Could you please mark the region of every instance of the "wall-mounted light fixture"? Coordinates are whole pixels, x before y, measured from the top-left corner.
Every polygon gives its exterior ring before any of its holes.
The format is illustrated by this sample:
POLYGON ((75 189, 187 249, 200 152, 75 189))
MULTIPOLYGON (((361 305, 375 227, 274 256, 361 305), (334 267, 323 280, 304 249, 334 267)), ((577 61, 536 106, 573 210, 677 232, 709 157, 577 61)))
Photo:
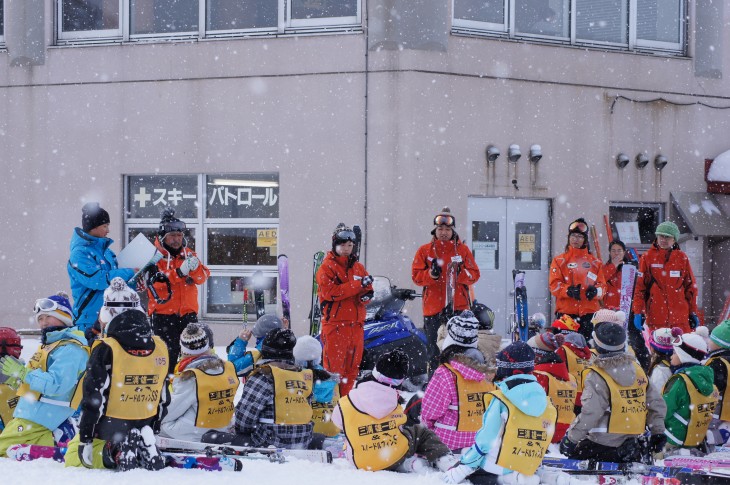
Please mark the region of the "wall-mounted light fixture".
POLYGON ((654 161, 654 165, 656 169, 656 170, 660 171, 664 169, 668 162, 667 158, 660 154, 655 157, 654 161))
POLYGON ((616 164, 619 169, 623 169, 624 168, 628 165, 630 161, 629 157, 625 154, 623 153, 619 153, 616 158, 616 164))
POLYGON ((529 159, 531 163, 535 164, 539 162, 543 156, 541 150, 541 146, 537 144, 533 144, 530 148, 529 155, 529 159))
POLYGON ((520 159, 522 154, 521 153, 519 145, 515 144, 513 144, 509 146, 508 153, 508 158, 509 162, 514 163, 515 163, 520 159))
POLYGON ((495 163, 501 154, 500 150, 495 146, 491 144, 489 144, 486 149, 486 156, 487 162, 491 164, 495 163))
POLYGON ((648 157, 644 154, 643 153, 639 153, 636 157, 635 162, 638 169, 642 169, 645 168, 649 161, 648 157))

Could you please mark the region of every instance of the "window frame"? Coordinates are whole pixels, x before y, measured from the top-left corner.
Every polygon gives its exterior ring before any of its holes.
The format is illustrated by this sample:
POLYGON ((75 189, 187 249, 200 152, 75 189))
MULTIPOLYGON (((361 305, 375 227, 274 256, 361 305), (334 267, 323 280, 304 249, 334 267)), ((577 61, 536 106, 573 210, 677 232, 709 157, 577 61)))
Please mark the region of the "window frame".
MULTIPOLYGON (((611 216, 611 209, 632 208, 650 208, 657 211, 657 219, 660 223, 666 220, 667 212, 667 208, 665 202, 657 202, 625 201, 609 201, 608 206, 608 210, 609 222, 612 232, 609 236, 609 240, 620 239, 616 229, 616 236, 614 239, 613 234, 615 227, 615 222, 611 216)), ((644 244, 627 244, 627 247, 630 247, 642 253, 650 247, 652 243, 644 244)))
POLYGON ((576 24, 577 12, 575 6, 577 0, 568 0, 569 37, 543 35, 524 32, 515 32, 515 0, 504 0, 506 20, 504 24, 458 19, 454 17, 454 3, 459 0, 452 0, 452 34, 507 38, 513 40, 524 40, 542 43, 635 52, 644 52, 682 57, 686 56, 689 47, 687 36, 689 19, 688 15, 689 4, 688 0, 680 0, 679 14, 680 30, 678 43, 641 39, 637 38, 638 5, 636 0, 624 0, 627 4, 628 11, 627 15, 628 29, 627 41, 622 43, 598 41, 576 38, 576 24))
MULTIPOLYGON (((197 212, 196 217, 189 218, 181 217, 189 229, 194 230, 196 237, 196 246, 195 251, 202 261, 210 269, 210 277, 250 277, 257 271, 262 271, 265 277, 273 277, 278 286, 278 267, 276 262, 270 265, 214 265, 208 264, 208 229, 225 228, 262 229, 277 229, 277 249, 278 247, 278 232, 280 228, 280 218, 206 218, 206 212, 207 202, 197 204, 197 212)), ((153 177, 161 177, 192 174, 162 173, 158 174, 140 173, 123 173, 123 197, 124 215, 122 219, 123 229, 123 248, 130 242, 130 230, 137 229, 157 229, 159 225, 159 220, 140 218, 127 218, 126 214, 132 213, 127 206, 129 198, 129 179, 136 176, 153 177)), ((208 313, 208 281, 198 287, 198 302, 200 319, 209 321, 219 319, 227 322, 241 318, 241 314, 208 313)), ((207 201, 206 184, 208 177, 220 175, 219 171, 193 174, 197 176, 197 201, 207 201)), ((281 187, 280 174, 276 172, 260 172, 267 175, 276 174, 279 188, 281 187)), ((274 302, 269 305, 278 305, 278 290, 274 302)), ((247 175, 251 172, 242 172, 247 175)), ((252 309, 248 309, 250 315, 252 309)))
POLYGON ((198 28, 194 31, 183 32, 135 34, 131 32, 131 9, 130 0, 118 0, 120 5, 119 18, 120 25, 118 29, 66 32, 62 30, 63 8, 63 0, 55 0, 56 19, 55 36, 57 45, 68 45, 84 43, 111 43, 181 41, 199 40, 234 37, 277 36, 306 33, 337 33, 362 31, 362 12, 364 0, 357 0, 357 15, 348 17, 332 17, 312 19, 291 19, 291 0, 277 0, 277 26, 240 29, 208 30, 207 0, 198 0, 198 28))
POLYGON ((4 0, 0 0, 0 4, 2 4, 2 19, 1 17, 3 29, 0 33, 0 46, 5 46, 5 37, 4 32, 7 27, 5 15, 6 11, 6 7, 4 4, 4 0))

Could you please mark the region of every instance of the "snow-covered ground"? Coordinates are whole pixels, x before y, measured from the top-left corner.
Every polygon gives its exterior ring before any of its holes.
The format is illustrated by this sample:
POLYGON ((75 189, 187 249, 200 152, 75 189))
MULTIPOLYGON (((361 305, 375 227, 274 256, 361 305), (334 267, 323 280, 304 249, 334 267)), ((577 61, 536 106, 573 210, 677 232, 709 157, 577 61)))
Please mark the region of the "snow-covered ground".
MULTIPOLYGON (((63 464, 46 459, 29 462, 19 462, 6 458, 0 458, 0 477, 5 477, 1 483, 21 483, 25 485, 37 485, 46 484, 50 481, 67 485, 83 484, 104 485, 199 485, 231 483, 247 483, 265 485, 434 485, 443 484, 440 473, 435 471, 424 475, 406 474, 390 472, 369 472, 357 470, 344 459, 337 459, 330 465, 292 459, 282 464, 269 462, 265 460, 243 460, 243 472, 214 472, 168 468, 157 472, 137 470, 122 473, 109 470, 91 470, 76 468, 65 468, 63 464)), ((27 362, 39 345, 38 339, 24 338, 22 356, 27 362)), ((596 484, 598 479, 576 479, 571 480, 571 485, 596 484)), ((217 353, 225 358, 225 347, 216 347, 217 353)), ((626 485, 639 485, 640 481, 632 480, 626 485)))

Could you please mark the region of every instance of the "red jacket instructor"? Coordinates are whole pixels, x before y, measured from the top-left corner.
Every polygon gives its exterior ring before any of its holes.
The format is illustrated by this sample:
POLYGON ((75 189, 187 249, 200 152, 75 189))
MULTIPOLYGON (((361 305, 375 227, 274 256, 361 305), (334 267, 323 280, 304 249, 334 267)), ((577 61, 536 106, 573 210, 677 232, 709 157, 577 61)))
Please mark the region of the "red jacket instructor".
POLYGON ((363 265, 357 261, 353 253, 356 239, 354 232, 343 224, 339 224, 332 236, 332 251, 328 252, 316 275, 319 300, 322 306, 322 322, 321 339, 323 347, 323 365, 326 370, 341 375, 341 381, 339 386, 340 396, 345 396, 352 388, 356 381, 363 354, 364 340, 365 302, 372 297, 372 276, 368 275, 363 265))
POLYGON ((454 296, 454 312, 457 313, 470 308, 469 286, 477 282, 480 276, 480 271, 469 248, 461 242, 455 230, 455 218, 446 206, 434 219, 434 228, 431 232, 433 237, 430 242, 418 248, 412 264, 412 280, 417 285, 423 287, 423 301, 424 329, 428 343, 430 358, 430 367, 433 372, 438 366, 439 349, 436 343, 438 330, 450 317, 450 309, 446 308, 446 297, 447 267, 450 262, 455 261, 459 263, 454 296))
POLYGON ((166 303, 157 303, 152 293, 148 287, 149 304, 148 311, 150 315, 154 333, 166 343, 169 350, 169 373, 173 375, 180 353, 180 337, 187 324, 198 321, 198 286, 204 283, 210 275, 209 269, 200 261, 195 252, 188 248, 185 234, 187 230, 184 222, 174 217, 174 210, 168 208, 163 212, 155 245, 163 257, 157 264, 157 270, 168 277, 171 285, 172 295, 169 295, 165 284, 156 283, 154 289, 161 299, 170 298, 166 303))

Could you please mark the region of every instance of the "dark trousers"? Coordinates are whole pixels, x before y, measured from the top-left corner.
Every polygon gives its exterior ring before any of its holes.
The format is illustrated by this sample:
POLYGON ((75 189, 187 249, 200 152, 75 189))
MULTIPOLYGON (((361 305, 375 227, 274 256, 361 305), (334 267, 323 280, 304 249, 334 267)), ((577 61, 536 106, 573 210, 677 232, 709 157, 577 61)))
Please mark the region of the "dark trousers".
POLYGON ((174 370, 179 358, 181 349, 180 344, 180 337, 187 324, 198 321, 197 314, 193 313, 180 316, 176 315, 152 314, 152 320, 153 332, 165 342, 168 348, 169 356, 169 369, 168 374, 173 374, 174 370))
POLYGON ((407 452, 403 458, 388 468, 388 470, 395 470, 408 458, 417 455, 432 463, 436 462, 438 459, 451 453, 449 449, 439 438, 434 432, 422 425, 418 424, 414 425, 404 425, 401 430, 408 440, 409 448, 407 452))
POLYGON ((636 438, 628 438, 619 447, 610 447, 596 443, 588 439, 585 439, 577 444, 573 454, 568 457, 572 459, 585 460, 591 460, 620 463, 641 462, 641 448, 636 438))
POLYGON ((449 316, 445 313, 446 309, 440 313, 432 316, 428 316, 424 317, 424 332, 426 336, 429 355, 429 376, 433 374, 439 364, 439 360, 440 350, 437 345, 437 337, 439 328, 448 321, 449 316))
POLYGON ((651 359, 644 337, 640 331, 633 325, 633 314, 630 313, 628 327, 628 341, 639 363, 644 370, 644 371, 648 371, 651 359))
MULTIPOLYGON (((594 313, 590 313, 582 316, 571 314, 567 314, 571 317, 580 325, 578 332, 584 336, 587 342, 592 339, 593 325, 591 321, 593 317, 594 313)), ((566 313, 556 312, 555 315, 557 320, 566 313)))

